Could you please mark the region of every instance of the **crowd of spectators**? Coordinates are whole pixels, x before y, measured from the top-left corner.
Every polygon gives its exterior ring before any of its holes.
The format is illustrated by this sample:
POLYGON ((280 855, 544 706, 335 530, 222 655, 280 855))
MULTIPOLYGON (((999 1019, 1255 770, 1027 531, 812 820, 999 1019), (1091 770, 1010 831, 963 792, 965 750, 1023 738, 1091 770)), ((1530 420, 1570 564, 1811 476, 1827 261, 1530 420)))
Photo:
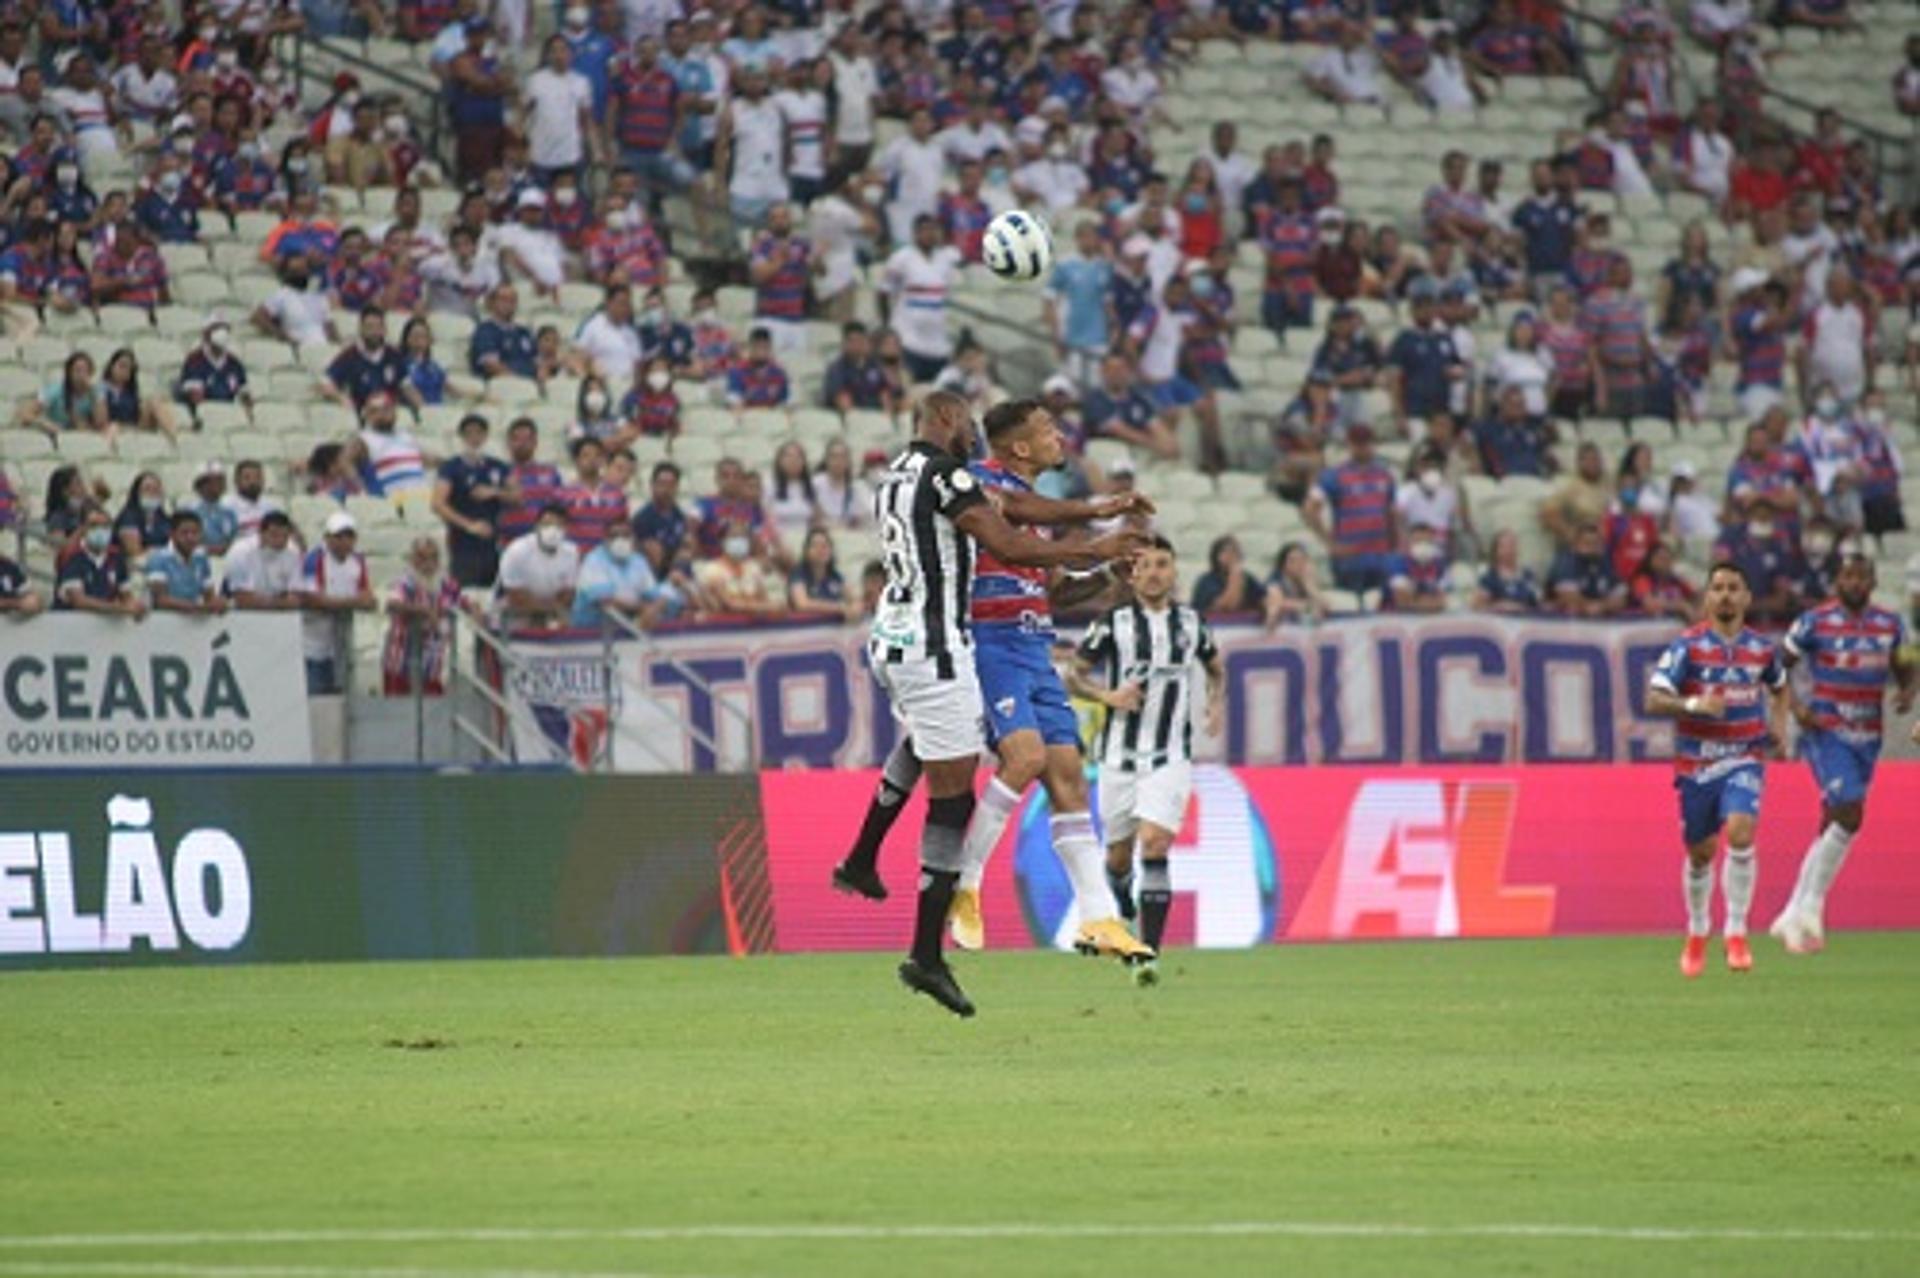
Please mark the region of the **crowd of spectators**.
MULTIPOLYGON (((317 443, 298 484, 344 505, 303 531, 272 498, 271 465, 209 466, 188 498, 142 472, 122 498, 63 466, 36 514, 58 557, 53 606, 100 610, 303 608, 314 686, 335 687, 329 615, 379 608, 347 500, 374 495, 432 512, 445 534, 414 545, 384 604, 411 634, 485 593, 492 618, 519 627, 795 612, 855 617, 874 585, 843 578, 833 534, 862 526, 866 457, 789 442, 765 474, 726 458, 696 501, 671 460, 642 470, 635 443, 677 437, 689 410, 817 408, 899 414, 930 383, 988 402, 1000 394, 984 352, 957 327, 949 302, 993 214, 1020 205, 1054 215, 1063 254, 1044 294, 1058 371, 1044 386, 1074 455, 1050 492, 1130 482, 1084 458, 1096 438, 1217 472, 1233 464, 1221 401, 1243 385, 1229 357, 1240 324, 1258 324, 1310 358, 1304 381, 1272 417, 1273 485, 1323 543, 1335 586, 1368 606, 1432 610, 1456 597, 1454 564, 1485 555, 1473 596, 1482 606, 1595 614, 1677 609, 1702 546, 1751 566, 1769 616, 1812 588, 1836 548, 1901 528, 1898 456, 1879 383, 1885 316, 1913 306, 1920 234, 1881 189, 1872 151, 1829 112, 1798 138, 1753 107, 1765 61, 1748 4, 1622 4, 1610 13, 1621 50, 1585 130, 1546 138, 1518 193, 1499 162, 1450 151, 1401 222, 1370 225, 1342 208, 1338 137, 1326 132, 1247 147, 1226 119, 1185 171, 1162 171, 1153 148, 1167 86, 1199 37, 1315 42, 1303 88, 1346 104, 1374 101, 1394 82, 1439 112, 1473 108, 1508 78, 1581 72, 1578 34, 1558 6, 1495 0, 1456 29, 1417 4, 1084 5, 570 3, 522 76, 533 25, 525 0, 331 0, 190 4, 178 25, 159 7, 74 1, 0 20, 0 125, 14 136, 4 181, 0 324, 16 338, 76 309, 176 304, 168 251, 251 214, 274 220, 256 250, 277 284, 244 314, 211 313, 180 367, 143 370, 131 346, 104 361, 77 350, 16 418, 32 430, 180 436, 218 411, 256 407, 242 345, 259 338, 328 351, 317 394, 355 414, 358 429, 317 443), (443 172, 398 100, 341 75, 318 107, 298 101, 271 38, 299 30, 395 37, 425 45, 457 146, 443 172), (1587 447, 1564 477, 1556 462, 1584 420, 1706 420, 1724 367, 1749 444, 1723 495, 1696 494, 1685 461, 1657 476, 1643 444, 1614 473, 1587 447), (750 319, 727 319, 709 287, 676 314, 663 197, 681 193, 698 224, 746 228, 750 319), (1691 226, 1656 280, 1640 280, 1612 237, 1609 198, 1702 194, 1724 235, 1691 226), (1480 537, 1464 494, 1471 475, 1558 481, 1539 511, 1554 562, 1524 565, 1513 536, 1480 537), (537 459, 542 423, 497 407, 503 380, 572 396, 566 473, 537 459), (1721 70, 1712 94, 1683 110, 1673 59, 1688 39, 1713 49, 1721 70), (790 374, 815 319, 842 325, 818 379, 790 374), (419 440, 421 413, 470 406, 447 457, 419 440), (378 217, 342 218, 327 185, 391 193, 378 217), (1257 297, 1237 298, 1232 268, 1248 243, 1264 265, 1257 297), (568 326, 527 322, 566 296, 583 312, 568 326), (1478 320, 1505 316, 1501 348, 1479 350, 1478 320), (423 190, 457 191, 449 217, 427 216, 423 190), (881 323, 854 319, 861 288, 878 292, 881 323), (1410 449, 1401 475, 1376 455, 1381 441, 1410 449), (96 193, 94 173, 134 174, 96 193)), ((1194 592, 1202 606, 1289 621, 1327 613, 1312 552, 1290 544, 1265 580, 1224 543, 1194 592)), ((1786 0, 1777 20, 1825 27, 1848 21, 1843 0, 1786 0)), ((1918 47, 1892 86, 1903 110, 1920 110, 1918 47)))

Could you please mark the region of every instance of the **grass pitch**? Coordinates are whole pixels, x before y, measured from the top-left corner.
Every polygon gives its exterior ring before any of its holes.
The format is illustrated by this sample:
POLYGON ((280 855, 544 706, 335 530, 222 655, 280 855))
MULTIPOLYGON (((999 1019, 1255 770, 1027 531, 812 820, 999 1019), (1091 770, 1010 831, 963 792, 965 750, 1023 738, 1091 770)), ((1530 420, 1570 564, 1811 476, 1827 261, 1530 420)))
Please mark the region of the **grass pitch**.
POLYGON ((996 954, 957 961, 983 1015, 965 1024, 897 988, 889 956, 298 967, 8 974, 0 980, 0 1274, 614 1274, 703 1275, 1895 1273, 1920 1272, 1920 935, 1845 935, 1821 958, 1792 962, 1763 940, 1753 976, 1677 977, 1674 938, 1288 948, 1170 956, 1160 989, 1133 990, 1118 967, 1056 954, 996 954))

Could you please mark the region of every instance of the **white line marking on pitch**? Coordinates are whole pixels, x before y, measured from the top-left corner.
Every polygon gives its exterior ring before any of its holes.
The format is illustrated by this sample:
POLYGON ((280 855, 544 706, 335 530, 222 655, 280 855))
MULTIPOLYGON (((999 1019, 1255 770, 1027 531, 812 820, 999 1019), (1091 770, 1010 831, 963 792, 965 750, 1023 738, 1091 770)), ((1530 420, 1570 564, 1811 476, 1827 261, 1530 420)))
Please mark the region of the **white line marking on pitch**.
MULTIPOLYGON (((1542 1223, 1434 1224, 1371 1222, 1246 1221, 1198 1223, 1007 1223, 931 1225, 794 1224, 573 1228, 410 1228, 0 1236, 0 1251, 350 1244, 752 1241, 1032 1240, 1273 1237, 1277 1238, 1586 1240, 1676 1243, 1727 1242, 1920 1243, 1920 1230, 1631 1226, 1542 1223)), ((359 1275, 385 1272, 403 1278, 408 1271, 355 1270, 359 1275)), ((309 1271, 281 1270, 291 1276, 309 1271)))

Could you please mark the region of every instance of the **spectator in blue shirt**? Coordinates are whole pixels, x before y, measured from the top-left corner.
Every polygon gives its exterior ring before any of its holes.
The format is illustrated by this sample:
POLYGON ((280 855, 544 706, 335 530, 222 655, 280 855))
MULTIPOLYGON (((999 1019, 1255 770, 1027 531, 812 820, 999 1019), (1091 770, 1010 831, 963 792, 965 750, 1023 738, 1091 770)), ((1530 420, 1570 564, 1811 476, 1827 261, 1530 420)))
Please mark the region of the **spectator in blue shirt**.
POLYGON ((570 50, 570 68, 587 80, 592 90, 592 119, 604 119, 610 80, 609 71, 611 63, 619 51, 617 41, 608 33, 593 26, 596 8, 602 21, 617 30, 621 15, 620 6, 599 5, 591 7, 582 0, 573 0, 564 10, 560 34, 570 50))
POLYGON ((896 405, 892 386, 884 370, 872 353, 871 340, 865 325, 858 321, 850 321, 843 326, 843 343, 841 353, 826 367, 822 397, 825 406, 843 412, 855 409, 893 412, 896 405))
POLYGON ((503 283, 495 288, 487 299, 487 316, 476 325, 470 340, 469 359, 472 372, 484 377, 513 376, 534 379, 537 374, 536 345, 533 331, 515 320, 517 309, 517 293, 512 285, 503 283))
POLYGON ((252 404, 243 363, 231 351, 231 327, 223 320, 214 320, 205 327, 201 340, 185 359, 175 390, 176 397, 180 402, 194 407, 207 402, 252 404))
POLYGON ((469 414, 460 421, 457 432, 461 451, 442 462, 437 471, 431 502, 432 512, 446 524, 450 574, 462 587, 490 587, 498 571, 498 535, 500 515, 513 486, 508 463, 485 452, 490 427, 483 415, 469 414))
POLYGON ((650 478, 650 500, 632 516, 631 524, 640 548, 657 575, 664 578, 689 569, 691 562, 691 549, 687 543, 690 526, 688 516, 679 503, 680 468, 672 461, 661 461, 654 466, 650 478))
POLYGON ((163 479, 156 471, 142 471, 134 477, 122 507, 114 523, 115 538, 130 561, 168 542, 170 536, 171 522, 165 510, 166 504, 163 479))
POLYGON ((1503 529, 1495 534, 1486 568, 1478 580, 1473 602, 1475 611, 1516 614, 1537 612, 1541 605, 1541 595, 1534 573, 1520 563, 1520 542, 1513 529, 1503 529))
POLYGON ((1547 442, 1545 425, 1527 416, 1525 402, 1525 393, 1521 387, 1510 384, 1499 393, 1495 415, 1481 422, 1474 430, 1484 472, 1491 477, 1502 478, 1515 475, 1545 477, 1547 473, 1547 442))
POLYGON ((1082 411, 1086 432, 1091 438, 1110 438, 1148 449, 1159 457, 1171 460, 1180 457, 1179 441, 1173 425, 1160 411, 1147 391, 1137 384, 1132 364, 1124 354, 1111 354, 1101 361, 1101 383, 1083 398, 1082 411))
POLYGON ((238 514, 223 502, 227 481, 224 466, 214 460, 203 464, 193 480, 193 489, 197 500, 181 504, 176 510, 176 517, 189 512, 198 519, 200 526, 200 545, 209 555, 225 555, 238 535, 238 514))
POLYGON ((336 402, 349 403, 358 411, 374 393, 383 392, 405 399, 417 408, 422 401, 406 376, 404 355, 387 342, 385 313, 375 306, 361 310, 358 322, 358 342, 340 351, 329 364, 321 390, 326 397, 336 402))
POLYGON ((685 601, 673 587, 660 585, 645 554, 639 553, 632 530, 622 525, 611 530, 605 541, 588 553, 581 563, 575 587, 569 624, 576 629, 598 629, 605 613, 620 614, 642 628, 650 628, 663 618, 678 614, 685 601))
POLYGON ((169 544, 148 554, 144 574, 154 610, 202 614, 218 614, 226 611, 227 601, 215 590, 209 558, 202 544, 202 528, 199 516, 189 509, 174 512, 169 544))
POLYGON ((693 328, 672 316, 664 291, 657 287, 646 293, 643 307, 635 319, 644 360, 663 354, 676 374, 693 366, 698 356, 697 345, 693 328))
POLYGON ((175 162, 170 156, 162 156, 160 170, 152 185, 136 201, 135 214, 140 223, 156 241, 163 243, 190 243, 196 241, 199 233, 198 198, 183 170, 173 166, 175 162))
POLYGON ((1570 155, 1560 155, 1549 161, 1537 161, 1532 168, 1533 193, 1515 208, 1511 221, 1523 240, 1525 268, 1532 294, 1543 302, 1548 288, 1565 280, 1572 261, 1576 235, 1585 213, 1574 199, 1579 183, 1577 165, 1570 155))
POLYGON ((787 374, 773 359, 771 334, 765 327, 757 327, 750 332, 746 361, 730 371, 727 378, 727 397, 729 405, 736 409, 782 407, 788 403, 789 385, 787 374))
POLYGON ((1558 552, 1549 571, 1546 594, 1554 610, 1574 617, 1608 617, 1623 611, 1627 602, 1627 587, 1617 577, 1607 554, 1601 530, 1597 524, 1585 523, 1577 529, 1571 546, 1558 552))
POLYGON ((1438 323, 1437 310, 1440 288, 1429 276, 1414 282, 1409 292, 1412 305, 1412 326, 1402 330, 1395 338, 1386 355, 1390 372, 1386 381, 1392 394, 1395 422, 1404 436, 1409 417, 1423 419, 1436 413, 1449 411, 1452 385, 1466 376, 1466 368, 1459 358, 1449 331, 1438 323))
POLYGON ((1058 262, 1051 277, 1043 303, 1046 325, 1054 336, 1055 350, 1070 378, 1083 387, 1093 383, 1101 358, 1110 346, 1113 331, 1110 296, 1114 273, 1095 224, 1090 220, 1082 221, 1076 232, 1077 255, 1058 262))
POLYGON ((114 543, 112 522, 104 509, 94 504, 86 509, 77 548, 60 563, 53 609, 123 616, 138 619, 147 611, 143 597, 129 589, 125 557, 114 543))
POLYGON ((438 405, 446 401, 447 371, 433 356, 433 335, 427 319, 415 316, 405 325, 401 347, 402 384, 412 396, 417 396, 417 405, 438 405))

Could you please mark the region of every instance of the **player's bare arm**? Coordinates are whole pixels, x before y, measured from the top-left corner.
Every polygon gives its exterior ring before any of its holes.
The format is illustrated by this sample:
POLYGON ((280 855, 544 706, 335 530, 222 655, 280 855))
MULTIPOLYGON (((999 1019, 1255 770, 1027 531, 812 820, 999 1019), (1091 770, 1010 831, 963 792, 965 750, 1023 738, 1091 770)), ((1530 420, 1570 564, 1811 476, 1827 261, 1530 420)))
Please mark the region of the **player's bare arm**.
POLYGON ((1053 526, 1076 526, 1099 520, 1135 514, 1149 516, 1156 512, 1155 504, 1144 494, 1135 491, 1086 500, 1062 500, 1016 489, 998 491, 1002 509, 1008 519, 1018 524, 1053 526))
POLYGON ((1717 689, 1685 697, 1658 687, 1649 688, 1648 713, 1658 716, 1671 717, 1692 716, 1718 719, 1724 716, 1726 707, 1724 694, 1717 689))
POLYGON ((1067 544, 1050 542, 1019 532, 989 503, 978 503, 954 517, 955 526, 972 538, 996 558, 1005 563, 1031 567, 1088 567, 1129 558, 1146 545, 1146 535, 1138 530, 1125 529, 1091 540, 1067 544))
POLYGON ((1219 736, 1224 723, 1225 682, 1223 661, 1217 653, 1206 662, 1204 667, 1207 688, 1206 731, 1211 736, 1219 736))
POLYGON ((1093 701, 1114 710, 1129 712, 1138 710, 1142 701, 1142 690, 1138 682, 1126 682, 1115 688, 1109 688, 1091 678, 1089 662, 1076 655, 1066 670, 1066 682, 1069 690, 1074 696, 1093 701))

